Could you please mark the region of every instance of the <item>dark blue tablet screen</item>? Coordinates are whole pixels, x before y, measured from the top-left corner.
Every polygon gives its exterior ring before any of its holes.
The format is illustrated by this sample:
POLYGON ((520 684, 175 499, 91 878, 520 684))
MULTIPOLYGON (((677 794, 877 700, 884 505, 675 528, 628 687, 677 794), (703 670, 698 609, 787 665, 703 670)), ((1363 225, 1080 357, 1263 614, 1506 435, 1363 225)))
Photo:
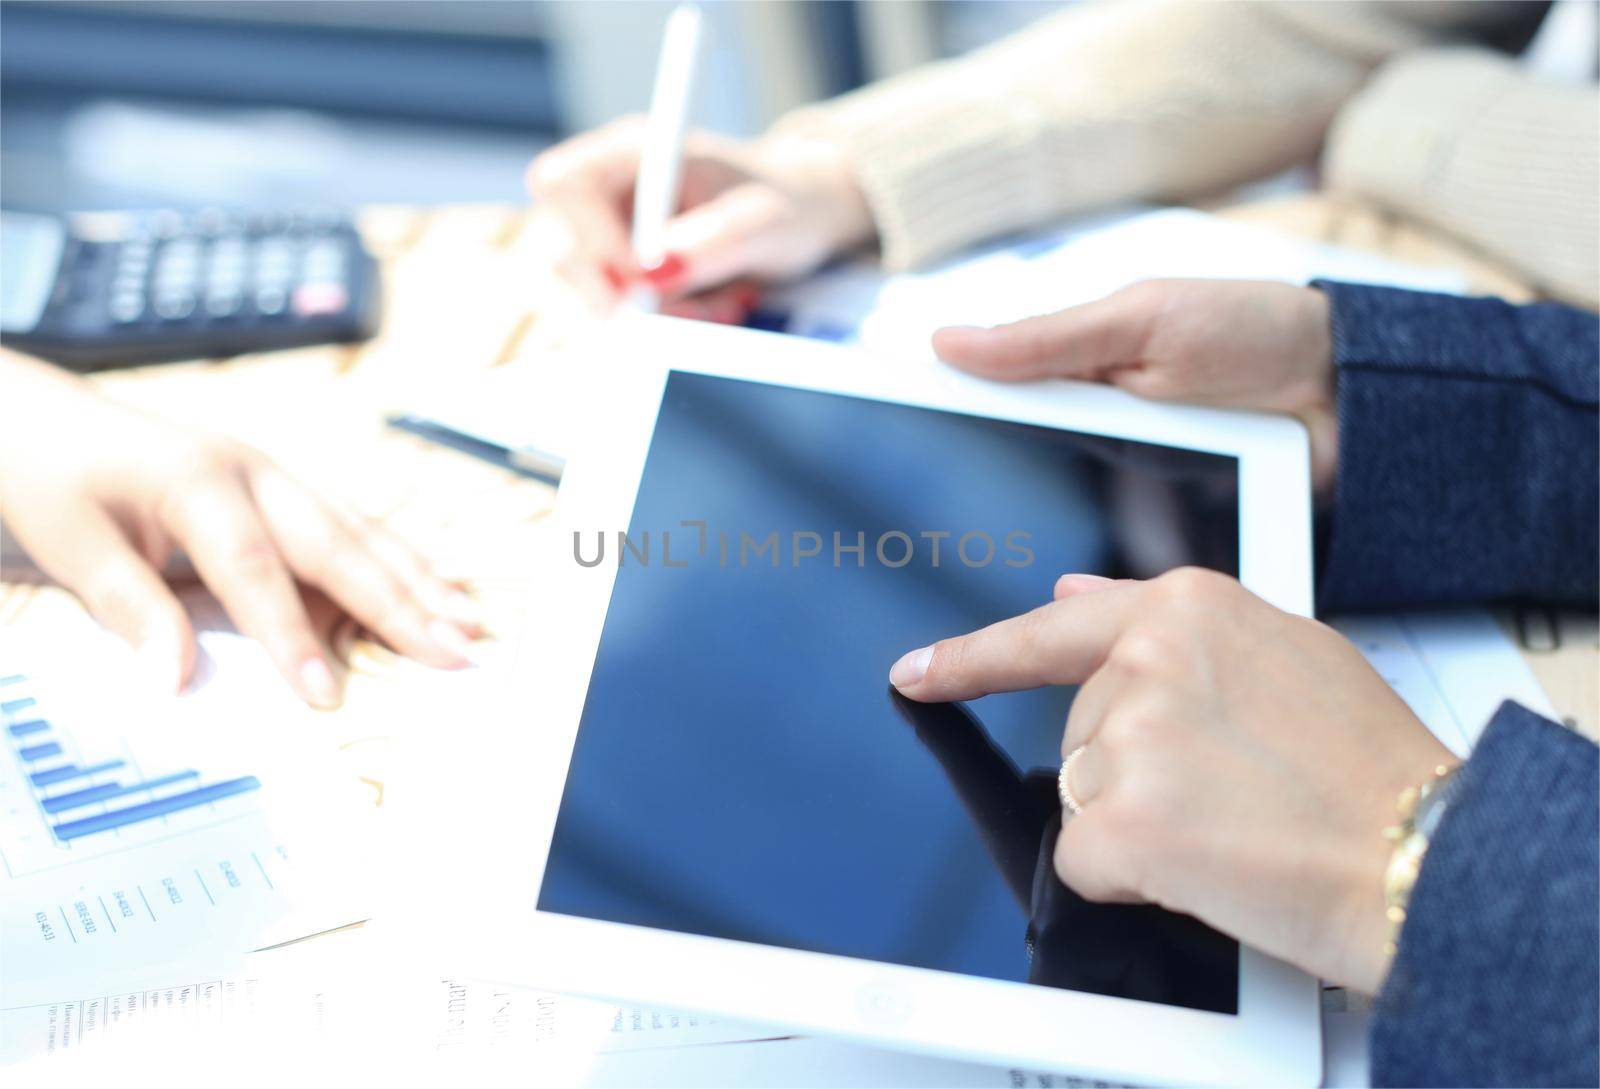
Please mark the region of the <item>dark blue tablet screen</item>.
POLYGON ((1238 574, 1238 462, 1232 457, 792 388, 674 372, 667 385, 629 525, 580 527, 566 563, 619 565, 538 902, 544 911, 1235 1014, 1238 1009, 1238 946, 1195 920, 1153 907, 1088 903, 1060 884, 1050 866, 1061 813, 1054 786, 1070 688, 992 696, 967 705, 917 706, 892 695, 885 678, 901 652, 1023 612, 1045 602, 1064 571, 1147 578, 1179 564, 1198 564, 1238 574))

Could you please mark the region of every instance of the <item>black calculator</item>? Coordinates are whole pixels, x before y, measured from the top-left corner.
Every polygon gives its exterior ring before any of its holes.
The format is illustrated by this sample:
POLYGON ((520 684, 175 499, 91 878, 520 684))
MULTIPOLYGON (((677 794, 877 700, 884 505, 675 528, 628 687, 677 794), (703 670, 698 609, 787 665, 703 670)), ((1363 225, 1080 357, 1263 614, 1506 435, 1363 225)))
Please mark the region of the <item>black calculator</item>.
POLYGON ((363 340, 377 330, 381 301, 377 266, 348 217, 328 211, 241 212, 207 209, 186 213, 171 211, 85 213, 57 216, 0 211, 0 343, 79 370, 363 340))

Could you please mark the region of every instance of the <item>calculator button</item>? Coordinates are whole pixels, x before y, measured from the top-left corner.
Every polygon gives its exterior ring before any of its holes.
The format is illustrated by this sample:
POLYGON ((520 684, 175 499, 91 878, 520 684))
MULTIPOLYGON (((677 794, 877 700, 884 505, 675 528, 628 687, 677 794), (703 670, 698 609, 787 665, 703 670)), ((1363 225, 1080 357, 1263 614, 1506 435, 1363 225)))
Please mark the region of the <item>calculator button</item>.
POLYGON ((301 317, 309 317, 336 314, 343 310, 348 302, 348 293, 341 283, 322 281, 302 284, 295 289, 292 300, 292 307, 295 314, 301 317))
POLYGON ((255 277, 257 281, 286 286, 293 273, 294 267, 294 256, 292 250, 284 243, 277 241, 265 241, 258 246, 255 256, 255 277))
POLYGON ((260 284, 286 288, 292 277, 292 267, 287 264, 282 264, 273 262, 263 263, 258 262, 254 272, 254 278, 260 284))
POLYGON ((113 295, 109 304, 109 311, 113 321, 119 324, 127 324, 138 320, 144 311, 143 297, 138 292, 120 292, 113 295))
POLYGON ((193 229, 202 235, 211 236, 219 234, 229 228, 230 218, 224 210, 214 207, 208 207, 200 210, 194 214, 192 221, 193 229))
POLYGON ((190 250, 175 250, 170 246, 161 256, 156 263, 156 278, 160 281, 174 282, 192 280, 198 272, 198 257, 190 250))
POLYGON ((148 234, 159 239, 167 239, 176 237, 181 231, 183 227, 183 219, 180 214, 170 211, 163 211, 152 214, 148 223, 148 234))
POLYGON ((277 316, 283 313, 287 304, 287 294, 282 288, 274 287, 262 287, 255 294, 255 309, 264 316, 277 316))
POLYGON ((243 269, 246 259, 246 250, 242 239, 229 236, 218 240, 212 245, 210 257, 212 268, 224 265, 243 269))
POLYGON ((209 315, 216 318, 225 318, 234 316, 239 312, 242 301, 241 295, 235 291, 214 291, 208 294, 206 301, 206 310, 209 315))
POLYGON ((180 260, 176 261, 161 261, 156 267, 155 275, 158 280, 171 281, 193 280, 198 270, 197 263, 191 260, 180 260))
POLYGON ((249 218, 248 225, 251 232, 270 236, 284 229, 288 224, 288 217, 282 213, 269 211, 254 214, 249 218))
POLYGON ((336 257, 307 262, 302 273, 305 279, 312 281, 337 281, 342 280, 345 270, 342 258, 336 257))
POLYGON ((192 297, 196 294, 197 288, 196 278, 190 275, 180 276, 158 276, 154 281, 152 287, 153 293, 159 297, 169 298, 192 297))
POLYGON ((311 279, 332 279, 342 275, 344 268, 344 254, 340 246, 332 242, 317 242, 306 250, 304 274, 311 279))
POLYGON ((166 243, 161 250, 161 260, 166 261, 188 261, 197 260, 199 253, 199 245, 191 239, 178 239, 166 243))
POLYGON ((195 310, 196 298, 191 292, 172 292, 157 295, 154 306, 155 314, 164 320, 175 321, 187 318, 195 310))

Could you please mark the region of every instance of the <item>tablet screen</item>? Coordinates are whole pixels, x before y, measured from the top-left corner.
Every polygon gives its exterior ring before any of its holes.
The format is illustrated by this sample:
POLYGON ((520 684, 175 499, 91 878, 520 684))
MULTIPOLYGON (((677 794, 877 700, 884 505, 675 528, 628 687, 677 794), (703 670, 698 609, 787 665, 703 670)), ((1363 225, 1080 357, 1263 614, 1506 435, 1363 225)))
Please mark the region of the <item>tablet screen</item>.
POLYGON ((673 372, 667 384, 629 526, 585 526, 575 534, 571 563, 619 565, 538 901, 544 911, 1236 1014, 1239 958, 1236 943, 1191 919, 1148 906, 1090 904, 1063 887, 1050 867, 1061 812, 1054 788, 1071 689, 991 696, 968 705, 918 706, 892 695, 885 676, 902 652, 1043 604, 1063 571, 1146 578, 1181 563, 1238 573, 1238 460, 1228 456, 732 379, 673 372))

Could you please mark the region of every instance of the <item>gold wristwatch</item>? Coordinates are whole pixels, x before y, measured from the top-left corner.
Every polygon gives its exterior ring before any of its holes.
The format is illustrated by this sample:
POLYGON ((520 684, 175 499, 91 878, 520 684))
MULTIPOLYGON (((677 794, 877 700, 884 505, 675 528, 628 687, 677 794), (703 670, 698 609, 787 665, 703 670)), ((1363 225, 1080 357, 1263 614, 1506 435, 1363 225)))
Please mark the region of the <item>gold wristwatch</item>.
POLYGON ((1384 876, 1385 912, 1391 929, 1383 951, 1388 956, 1393 956, 1422 863, 1433 834, 1438 827, 1453 796, 1458 779, 1457 773, 1461 764, 1436 765, 1432 778, 1420 785, 1406 788, 1397 798, 1398 823, 1384 830, 1384 837, 1395 845, 1384 876))

